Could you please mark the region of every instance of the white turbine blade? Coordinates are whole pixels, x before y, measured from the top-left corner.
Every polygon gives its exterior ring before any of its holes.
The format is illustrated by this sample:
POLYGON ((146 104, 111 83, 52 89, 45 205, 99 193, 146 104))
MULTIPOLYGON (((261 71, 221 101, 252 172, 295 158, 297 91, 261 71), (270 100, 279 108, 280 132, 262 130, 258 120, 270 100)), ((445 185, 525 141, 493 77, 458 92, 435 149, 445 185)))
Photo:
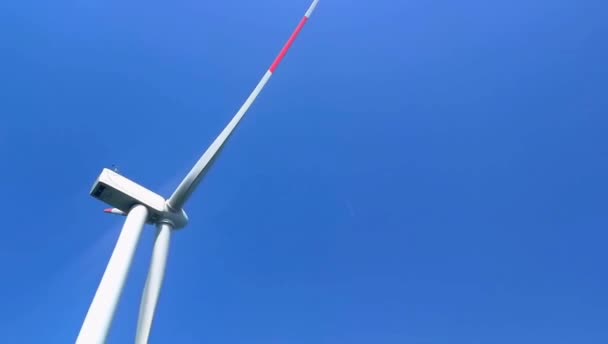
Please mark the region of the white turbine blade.
POLYGON ((141 302, 135 344, 147 344, 149 338, 153 321, 161 290, 169 252, 170 238, 172 227, 166 223, 162 223, 158 225, 158 230, 154 245, 150 267, 143 293, 141 302))
POLYGON ((274 73, 313 12, 317 5, 319 0, 314 0, 306 12, 306 13, 270 67, 241 107, 232 119, 201 157, 182 181, 168 200, 167 203, 173 210, 177 210, 181 209, 193 192, 211 166, 218 153, 262 90, 270 78, 274 73))
POLYGON ((105 214, 106 213, 113 214, 117 215, 126 216, 126 213, 116 208, 106 208, 108 209, 104 209, 105 214))
POLYGON ((126 219, 113 252, 81 328, 76 343, 83 344, 90 344, 105 343, 111 324, 129 272, 141 233, 148 215, 148 209, 142 205, 136 205, 129 212, 126 219))

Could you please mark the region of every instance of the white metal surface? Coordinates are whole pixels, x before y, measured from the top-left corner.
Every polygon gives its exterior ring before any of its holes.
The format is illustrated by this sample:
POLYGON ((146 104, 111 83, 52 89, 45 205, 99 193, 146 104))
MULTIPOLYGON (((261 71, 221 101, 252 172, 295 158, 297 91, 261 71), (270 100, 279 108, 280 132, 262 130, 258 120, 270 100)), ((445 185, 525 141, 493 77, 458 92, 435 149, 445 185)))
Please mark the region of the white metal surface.
POLYGON ((128 212, 131 207, 135 204, 141 204, 146 205, 151 211, 160 212, 164 211, 165 205, 165 201, 163 197, 127 178, 109 169, 104 168, 91 190, 91 195, 116 208, 124 212, 128 212))
POLYGON ((181 209, 202 179, 210 166, 210 164, 234 130, 266 84, 272 75, 271 71, 267 71, 241 107, 232 119, 208 148, 186 176, 179 185, 167 202, 171 208, 177 210, 181 209))
POLYGON ((149 215, 147 221, 148 223, 155 224, 162 221, 171 223, 174 229, 179 229, 185 227, 188 222, 188 216, 182 208, 175 210, 168 207, 167 203, 163 197, 149 190, 135 182, 109 169, 104 169, 96 181, 91 190, 91 195, 100 200, 113 207, 104 210, 104 212, 119 215, 123 215, 136 204, 140 204, 148 207, 149 215))
POLYGON ((153 250, 151 263, 146 283, 144 289, 140 306, 140 310, 137 328, 135 344, 147 344, 150 333, 161 290, 168 257, 170 243, 171 229, 171 225, 164 223, 159 224, 153 250))
POLYGON ((317 6, 319 1, 320 0, 314 0, 312 4, 310 6, 308 10, 306 11, 305 16, 305 17, 310 18, 310 17, 317 6))
POLYGON ((105 271, 86 316, 77 339, 75 343, 82 344, 97 344, 105 343, 108 333, 130 269, 137 246, 139 240, 148 215, 148 211, 146 207, 142 205, 136 205, 129 212, 105 271))

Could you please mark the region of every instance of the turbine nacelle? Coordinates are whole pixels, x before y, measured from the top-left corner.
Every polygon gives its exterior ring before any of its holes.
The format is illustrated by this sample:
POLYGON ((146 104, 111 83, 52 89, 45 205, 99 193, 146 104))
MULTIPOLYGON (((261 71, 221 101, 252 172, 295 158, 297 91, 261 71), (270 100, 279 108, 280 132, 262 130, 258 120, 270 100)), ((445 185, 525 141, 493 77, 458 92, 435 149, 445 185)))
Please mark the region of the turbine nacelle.
POLYGON ((104 210, 106 212, 121 215, 127 214, 135 205, 140 204, 145 206, 150 211, 146 222, 150 224, 155 224, 166 223, 171 224, 174 229, 179 229, 185 227, 188 222, 188 217, 183 209, 175 210, 171 208, 163 197, 127 178, 109 169, 104 168, 94 184, 89 194, 114 208, 104 210))

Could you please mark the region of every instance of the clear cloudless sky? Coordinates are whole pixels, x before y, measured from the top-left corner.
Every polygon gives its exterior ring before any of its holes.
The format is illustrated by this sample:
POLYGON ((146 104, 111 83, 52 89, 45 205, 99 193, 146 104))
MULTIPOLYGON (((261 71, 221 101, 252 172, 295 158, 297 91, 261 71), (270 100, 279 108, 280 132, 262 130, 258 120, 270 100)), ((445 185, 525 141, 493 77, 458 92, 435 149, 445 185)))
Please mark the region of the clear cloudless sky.
MULTIPOLYGON (((604 0, 321 1, 314 15, 187 207, 191 225, 173 235, 168 267, 151 341, 159 343, 608 343, 608 211, 608 4, 604 0)), ((2 225, 0 244, 0 341, 4 343, 73 343, 123 224, 123 218, 102 213, 106 206, 87 194, 101 169, 116 164, 124 175, 167 196, 245 100, 309 6, 310 0, 209 1, 67 0, 52 1, 8 0, 0 1, 0 173, 2 225)), ((109 338, 110 343, 132 342, 155 229, 146 227, 109 338)))

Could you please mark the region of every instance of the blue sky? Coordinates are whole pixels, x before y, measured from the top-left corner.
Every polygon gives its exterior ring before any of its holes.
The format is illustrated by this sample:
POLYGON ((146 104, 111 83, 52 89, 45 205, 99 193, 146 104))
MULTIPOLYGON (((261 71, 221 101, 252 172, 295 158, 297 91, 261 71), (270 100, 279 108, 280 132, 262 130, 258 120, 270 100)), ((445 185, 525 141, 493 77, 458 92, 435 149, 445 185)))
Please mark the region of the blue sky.
MULTIPOLYGON (((608 175, 608 55, 605 1, 558 0, 462 1, 321 1, 308 25, 188 205, 191 225, 173 236, 167 272, 151 343, 608 343, 607 211, 608 175)), ((4 217, 0 245, 1 341, 17 343, 66 343, 74 341, 124 220, 101 212, 106 207, 87 194, 101 168, 117 164, 125 175, 167 196, 232 116, 261 77, 309 5, 309 0, 213 1, 8 1, 0 2, 0 151, 4 217)), ((110 343, 132 342, 154 231, 145 230, 110 336, 110 343)))

